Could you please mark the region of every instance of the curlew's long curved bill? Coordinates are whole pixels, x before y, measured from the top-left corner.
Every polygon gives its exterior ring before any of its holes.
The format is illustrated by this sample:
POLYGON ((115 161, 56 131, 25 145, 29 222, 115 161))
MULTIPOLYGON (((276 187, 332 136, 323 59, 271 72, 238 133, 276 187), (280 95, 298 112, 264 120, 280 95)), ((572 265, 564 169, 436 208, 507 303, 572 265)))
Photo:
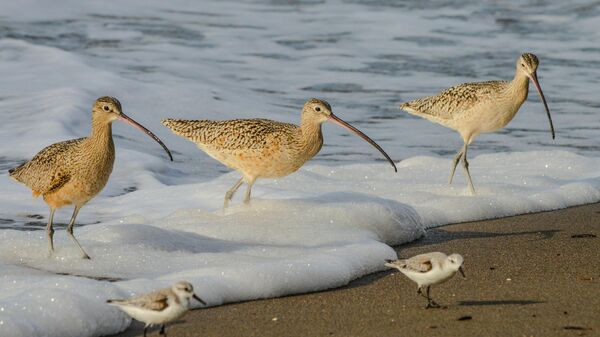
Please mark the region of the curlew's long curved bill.
POLYGON ((124 122, 129 124, 136 128, 145 133, 152 138, 162 146, 167 153, 171 161, 173 161, 173 157, 172 157, 171 153, 164 143, 155 135, 150 131, 123 113, 119 114, 119 119, 124 122))
POLYGON ((195 294, 193 294, 193 298, 196 299, 196 300, 204 305, 206 305, 208 304, 195 294))
POLYGON ((555 139, 555 132, 552 120, 548 106, 541 88, 538 81, 536 72, 534 72, 529 76, 532 81, 534 84, 543 102, 549 120, 552 137, 552 139, 555 139))
POLYGON ((354 127, 348 123, 339 118, 332 113, 328 116, 328 120, 349 130, 353 132, 368 142, 377 149, 381 152, 394 168, 395 172, 398 172, 395 164, 385 151, 374 141, 359 130, 354 127))

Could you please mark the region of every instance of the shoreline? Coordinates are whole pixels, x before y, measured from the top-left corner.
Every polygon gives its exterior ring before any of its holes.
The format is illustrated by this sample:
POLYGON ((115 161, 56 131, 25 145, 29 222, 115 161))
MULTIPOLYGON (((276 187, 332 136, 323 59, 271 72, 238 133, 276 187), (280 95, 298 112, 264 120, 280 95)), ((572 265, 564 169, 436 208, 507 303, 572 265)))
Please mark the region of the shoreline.
MULTIPOLYGON (((190 311, 179 321, 168 326, 167 333, 174 336, 383 336, 391 335, 470 336, 591 336, 600 334, 600 212, 600 202, 552 211, 540 212, 495 219, 454 224, 428 229, 425 236, 413 242, 394 247, 399 257, 404 258, 430 251, 455 252, 464 255, 467 279, 457 276, 443 284, 432 287, 432 297, 448 308, 424 310, 425 300, 416 294, 416 285, 397 271, 389 270, 364 276, 343 287, 317 292, 228 304, 190 311)), ((114 337, 142 336, 142 323, 134 322, 128 330, 114 337)), ((157 328, 149 330, 149 336, 158 335, 157 328)))

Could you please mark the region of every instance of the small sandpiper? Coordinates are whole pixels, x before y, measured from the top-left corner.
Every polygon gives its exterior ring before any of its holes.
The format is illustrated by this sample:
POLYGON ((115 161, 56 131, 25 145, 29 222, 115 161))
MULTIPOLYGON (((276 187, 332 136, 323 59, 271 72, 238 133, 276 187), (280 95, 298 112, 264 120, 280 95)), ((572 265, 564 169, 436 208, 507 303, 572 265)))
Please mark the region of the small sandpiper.
POLYGON ((417 293, 426 298, 428 302, 425 308, 438 308, 441 306, 433 301, 430 296, 430 289, 431 285, 443 283, 454 276, 458 270, 466 278, 462 266, 464 260, 462 256, 458 254, 452 254, 448 256, 440 252, 429 252, 431 253, 420 254, 405 260, 386 260, 385 266, 397 269, 410 279, 418 284, 417 293), (426 295, 423 294, 422 289, 426 285, 426 295))
POLYGON ((146 337, 148 327, 157 324, 161 324, 160 335, 166 335, 165 328, 165 324, 176 320, 182 316, 188 309, 192 297, 206 306, 206 303, 193 292, 193 286, 188 282, 182 280, 171 287, 162 289, 146 294, 128 299, 113 299, 107 300, 107 303, 118 307, 133 318, 146 324, 144 328, 144 337, 146 337))

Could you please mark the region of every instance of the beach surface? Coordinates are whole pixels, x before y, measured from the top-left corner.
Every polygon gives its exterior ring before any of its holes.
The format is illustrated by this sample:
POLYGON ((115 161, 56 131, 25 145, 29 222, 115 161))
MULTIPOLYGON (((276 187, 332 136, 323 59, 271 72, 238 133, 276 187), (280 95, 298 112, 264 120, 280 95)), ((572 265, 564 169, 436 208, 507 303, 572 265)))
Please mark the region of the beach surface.
MULTIPOLYGON (((450 225, 429 230, 424 238, 395 248, 400 258, 406 258, 417 254, 434 251, 463 254, 466 279, 458 275, 444 284, 432 287, 432 297, 447 308, 437 309, 424 309, 425 300, 416 294, 416 285, 398 272, 393 270, 372 274, 354 281, 346 287, 321 292, 231 304, 190 311, 178 322, 169 326, 167 332, 171 336, 437 336, 600 336, 600 202, 561 210, 450 225)), ((137 322, 117 337, 142 336, 143 325, 137 322)), ((154 328, 149 335, 158 335, 158 329, 154 328)))

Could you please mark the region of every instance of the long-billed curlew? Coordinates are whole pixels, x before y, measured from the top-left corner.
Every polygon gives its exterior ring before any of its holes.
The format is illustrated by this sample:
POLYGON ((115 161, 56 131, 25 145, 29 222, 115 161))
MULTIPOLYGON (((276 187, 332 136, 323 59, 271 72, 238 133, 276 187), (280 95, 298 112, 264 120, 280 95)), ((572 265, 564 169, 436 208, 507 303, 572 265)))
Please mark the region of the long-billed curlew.
POLYGON ((240 172, 243 177, 225 194, 224 209, 244 180, 248 186, 245 197, 244 202, 249 203, 252 186, 257 178, 273 178, 286 176, 296 171, 307 161, 317 154, 322 147, 323 139, 321 128, 322 123, 330 121, 343 127, 355 133, 379 150, 397 171, 395 164, 380 146, 363 133, 333 114, 331 107, 326 101, 312 98, 308 100, 303 107, 300 126, 263 119, 244 119, 220 121, 202 120, 187 120, 165 119, 161 122, 176 134, 196 143, 199 148, 215 159, 227 166, 240 172))
POLYGON ((113 121, 118 120, 125 122, 141 130, 158 142, 173 160, 170 152, 160 139, 144 127, 123 113, 120 102, 116 99, 111 97, 102 97, 97 99, 92 109, 92 125, 91 132, 88 137, 59 142, 45 148, 35 155, 33 159, 9 171, 11 177, 31 188, 34 197, 43 196, 44 200, 50 207, 50 214, 46 228, 49 242, 50 254, 54 252, 53 237, 53 218, 55 210, 67 205, 74 204, 75 208, 67 228, 68 235, 78 246, 84 258, 90 259, 73 234, 73 226, 80 208, 101 191, 107 182, 112 170, 115 156, 111 125, 113 121))
POLYGON ((448 256, 446 254, 438 252, 432 252, 415 256, 405 260, 386 260, 385 266, 397 269, 418 285, 417 293, 426 298, 428 302, 425 308, 440 307, 436 302, 431 299, 430 294, 430 289, 431 285, 439 284, 444 282, 453 277, 458 270, 464 278, 465 276, 463 269, 463 257, 458 254, 452 254, 448 256), (427 287, 425 296, 422 287, 427 287))
POLYGON ((469 170, 469 165, 467 159, 467 147, 479 133, 495 131, 507 125, 513 118, 528 95, 529 85, 529 79, 533 82, 540 95, 547 114, 553 139, 555 138, 554 129, 549 109, 538 81, 536 72, 539 62, 537 57, 530 53, 523 53, 517 61, 515 75, 512 81, 492 81, 461 84, 450 88, 435 96, 418 99, 404 103, 400 107, 410 113, 440 124, 459 132, 464 142, 463 146, 454 157, 449 183, 451 184, 458 162, 462 159, 463 165, 471 194, 475 192, 469 170))

